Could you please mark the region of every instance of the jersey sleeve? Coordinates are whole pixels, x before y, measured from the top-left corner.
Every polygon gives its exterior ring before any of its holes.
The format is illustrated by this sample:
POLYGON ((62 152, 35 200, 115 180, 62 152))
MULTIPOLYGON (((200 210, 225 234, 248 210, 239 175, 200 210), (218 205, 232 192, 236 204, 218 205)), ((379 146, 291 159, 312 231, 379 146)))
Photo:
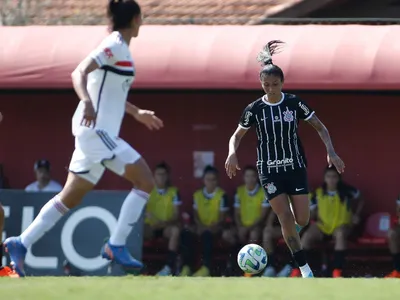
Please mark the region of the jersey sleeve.
POLYGON ((250 129, 251 127, 255 122, 255 115, 252 109, 253 108, 253 104, 249 104, 245 109, 243 112, 241 117, 239 121, 239 127, 241 127, 243 129, 250 129))
POLYGON ((173 199, 173 204, 176 206, 178 206, 182 204, 179 192, 177 191, 173 199))
POLYGON ((99 67, 100 68, 106 65, 108 65, 112 66, 113 65, 118 61, 116 57, 117 55, 117 49, 111 45, 108 45, 102 44, 88 55, 94 60, 95 60, 99 67))
POLYGON ((228 198, 226 194, 224 194, 221 200, 220 206, 220 210, 221 212, 225 212, 229 210, 228 203, 228 198))
POLYGON ((297 116, 299 120, 300 119, 307 121, 315 114, 315 111, 307 104, 301 99, 296 97, 296 101, 297 109, 296 107, 297 112, 297 116))

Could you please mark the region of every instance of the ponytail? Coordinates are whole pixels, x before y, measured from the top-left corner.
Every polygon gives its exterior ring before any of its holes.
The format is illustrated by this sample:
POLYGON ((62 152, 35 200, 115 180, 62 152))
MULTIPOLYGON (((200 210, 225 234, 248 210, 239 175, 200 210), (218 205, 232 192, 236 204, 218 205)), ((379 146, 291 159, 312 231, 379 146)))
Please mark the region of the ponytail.
POLYGON ((259 53, 257 57, 257 61, 261 62, 262 66, 273 65, 272 56, 277 53, 279 53, 279 51, 282 47, 280 46, 285 43, 283 42, 278 40, 275 40, 268 42, 259 53))
POLYGON ((268 42, 259 53, 257 57, 257 61, 260 62, 263 67, 261 71, 260 72, 260 80, 263 75, 276 76, 280 78, 283 83, 284 81, 284 74, 281 68, 277 66, 273 63, 272 56, 280 52, 280 51, 282 47, 283 42, 279 40, 273 40, 269 42, 268 42))

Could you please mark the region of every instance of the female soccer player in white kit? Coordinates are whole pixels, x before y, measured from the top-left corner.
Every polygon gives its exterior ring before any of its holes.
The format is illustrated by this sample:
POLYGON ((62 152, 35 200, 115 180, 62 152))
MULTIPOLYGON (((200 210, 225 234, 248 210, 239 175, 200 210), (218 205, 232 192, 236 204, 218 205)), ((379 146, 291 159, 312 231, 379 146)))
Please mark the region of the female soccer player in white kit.
POLYGON ((108 242, 103 246, 102 253, 103 257, 129 268, 141 268, 142 264, 131 256, 125 244, 132 227, 138 220, 140 216, 154 185, 152 173, 145 161, 131 146, 118 137, 123 117, 126 113, 132 116, 145 125, 151 130, 163 127, 162 121, 154 115, 153 111, 142 110, 126 101, 129 90, 134 78, 135 72, 133 61, 129 49, 129 43, 132 37, 137 37, 142 21, 140 6, 133 0, 110 0, 108 7, 108 14, 113 32, 85 59, 78 66, 72 74, 73 85, 80 101, 72 120, 72 131, 75 137, 75 149, 70 163, 68 177, 63 190, 46 204, 32 223, 19 237, 10 237, 4 243, 17 272, 21 277, 25 275, 24 268, 24 261, 27 249, 48 231, 71 209, 79 205, 84 196, 95 187, 106 168, 130 181, 135 187, 126 198, 122 206, 117 225, 108 242))

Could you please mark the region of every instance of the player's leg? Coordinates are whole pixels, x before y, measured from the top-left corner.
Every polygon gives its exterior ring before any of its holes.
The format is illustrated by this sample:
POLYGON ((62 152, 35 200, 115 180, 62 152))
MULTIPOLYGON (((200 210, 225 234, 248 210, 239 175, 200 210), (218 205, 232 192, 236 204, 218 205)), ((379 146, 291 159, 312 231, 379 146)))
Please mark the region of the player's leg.
POLYGON ((400 227, 399 225, 389 230, 388 234, 389 250, 393 257, 393 261, 394 269, 390 274, 385 277, 390 278, 400 278, 400 227))
MULTIPOLYGON (((102 256, 107 259, 112 260, 127 267, 132 268, 139 269, 143 267, 142 263, 136 260, 130 255, 126 245, 127 239, 130 233, 139 220, 141 216, 150 194, 154 187, 154 182, 152 173, 149 167, 145 161, 136 150, 120 138, 111 138, 107 136, 107 141, 111 140, 115 147, 112 151, 113 157, 102 161, 104 166, 118 175, 123 177, 130 181, 135 188, 131 190, 125 199, 121 208, 118 220, 117 225, 113 231, 109 240, 103 247, 102 252, 102 256)), ((106 134, 104 131, 102 135, 106 134)))
POLYGON ((63 190, 43 206, 38 215, 23 233, 18 237, 9 237, 4 243, 17 272, 21 276, 25 276, 24 267, 23 267, 27 249, 45 235, 45 233, 55 226, 58 221, 71 209, 79 205, 85 195, 92 190, 95 184, 71 172, 70 172, 63 190))
POLYGON ((163 269, 159 272, 158 273, 157 275, 162 276, 168 276, 174 274, 176 270, 176 265, 178 254, 179 245, 180 237, 181 232, 179 227, 176 225, 170 225, 163 229, 163 237, 167 239, 168 241, 168 253, 167 262, 163 269))
POLYGON ((212 257, 214 245, 214 233, 211 231, 207 229, 199 229, 198 228, 197 233, 199 237, 201 246, 201 258, 202 264, 200 268, 192 275, 195 277, 206 277, 210 275, 211 266, 212 262, 212 257))
POLYGON ((243 246, 247 244, 249 235, 249 228, 247 227, 241 226, 237 228, 237 234, 239 243, 243 246))
POLYGON ((268 277, 274 277, 276 274, 275 255, 276 243, 277 239, 281 238, 282 236, 282 232, 280 227, 274 226, 266 226, 263 230, 262 237, 263 247, 266 251, 268 256, 268 263, 266 268, 264 272, 263 271, 263 276, 268 277))
POLYGON ((336 278, 341 277, 343 268, 345 262, 348 239, 348 238, 351 232, 351 228, 346 225, 344 225, 339 227, 334 231, 333 235, 335 243, 334 249, 333 266, 333 277, 336 278))
POLYGON ((18 237, 12 237, 7 239, 4 243, 17 272, 21 276, 25 275, 23 266, 27 250, 47 232, 71 209, 79 205, 85 195, 91 191, 101 177, 105 168, 100 164, 96 164, 78 147, 74 152, 70 163, 68 176, 65 184, 61 192, 55 196, 48 202, 44 205, 37 216, 24 232, 18 237))
POLYGON ((184 228, 181 233, 180 242, 180 250, 182 257, 182 265, 183 265, 179 275, 184 277, 186 276, 190 276, 192 272, 193 266, 194 268, 196 250, 194 246, 195 245, 194 241, 195 235, 189 228, 184 228))
POLYGON ((235 227, 231 226, 228 228, 226 228, 222 230, 221 235, 222 240, 229 246, 228 258, 225 272, 222 274, 225 276, 232 276, 234 272, 234 267, 233 267, 236 263, 237 254, 239 249, 238 248, 238 241, 235 227))

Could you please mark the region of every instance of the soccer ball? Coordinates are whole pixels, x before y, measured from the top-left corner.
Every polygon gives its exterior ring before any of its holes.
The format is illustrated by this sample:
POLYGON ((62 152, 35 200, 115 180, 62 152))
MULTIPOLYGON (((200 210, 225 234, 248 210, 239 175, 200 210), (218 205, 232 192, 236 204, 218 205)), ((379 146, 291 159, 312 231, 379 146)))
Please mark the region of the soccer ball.
POLYGON ((246 273, 251 274, 255 274, 259 273, 264 270, 267 264, 267 255, 264 249, 260 246, 256 244, 248 244, 241 249, 238 254, 237 261, 240 268, 246 273))

